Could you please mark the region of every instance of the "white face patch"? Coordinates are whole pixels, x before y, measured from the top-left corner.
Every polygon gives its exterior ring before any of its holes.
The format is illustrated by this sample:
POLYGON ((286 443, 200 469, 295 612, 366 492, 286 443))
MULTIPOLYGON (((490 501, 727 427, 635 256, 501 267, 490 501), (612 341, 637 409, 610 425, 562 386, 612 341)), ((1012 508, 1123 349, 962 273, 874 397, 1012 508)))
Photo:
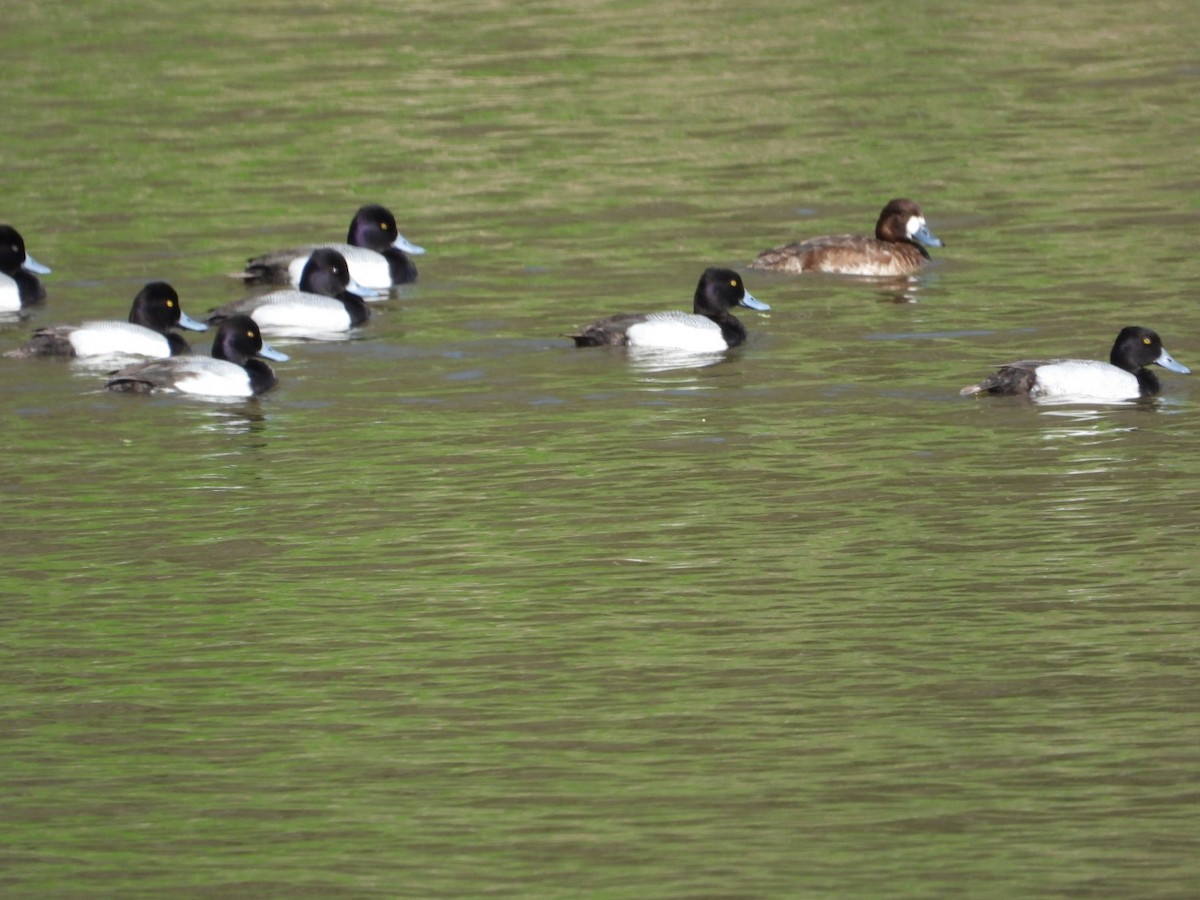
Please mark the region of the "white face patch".
POLYGON ((906 235, 910 238, 925 227, 926 222, 923 216, 915 215, 909 218, 906 224, 906 235))

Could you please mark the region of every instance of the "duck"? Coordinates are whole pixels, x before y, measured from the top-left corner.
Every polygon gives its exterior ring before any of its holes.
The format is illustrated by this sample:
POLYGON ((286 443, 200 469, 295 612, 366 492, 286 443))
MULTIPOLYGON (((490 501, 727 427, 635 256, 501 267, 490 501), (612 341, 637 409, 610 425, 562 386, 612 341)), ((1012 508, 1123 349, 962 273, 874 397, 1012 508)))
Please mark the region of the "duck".
POLYGON ((307 259, 317 247, 326 247, 338 250, 347 259, 352 279, 375 294, 386 294, 392 287, 417 281, 417 270, 410 256, 425 254, 425 249, 408 241, 399 233, 395 217, 386 207, 376 204, 367 204, 357 210, 350 224, 346 244, 322 244, 275 251, 251 258, 240 277, 249 284, 277 284, 298 287, 307 259))
POLYGON ((370 316, 370 311, 362 295, 365 289, 351 279, 347 262, 343 254, 335 249, 318 247, 308 258, 303 270, 298 289, 281 290, 228 303, 212 311, 207 319, 210 324, 217 324, 234 314, 250 315, 263 330, 302 330, 322 333, 347 331, 366 322, 370 316))
POLYGON ((1190 374, 1190 369, 1179 363, 1166 351, 1158 334, 1149 328, 1127 325, 1119 333, 1111 349, 1109 361, 1078 359, 1027 360, 1004 365, 984 380, 961 389, 960 395, 994 394, 1027 396, 1035 400, 1125 401, 1154 396, 1160 391, 1159 378, 1146 367, 1154 364, 1180 374, 1190 374))
POLYGON ((36 276, 50 274, 51 270, 35 260, 26 252, 25 243, 20 233, 10 225, 0 225, 0 312, 16 312, 24 307, 42 302, 46 297, 45 288, 36 276))
POLYGON ((21 357, 43 356, 86 357, 117 354, 161 358, 188 353, 190 348, 187 342, 171 329, 177 327, 203 332, 208 326, 191 318, 182 310, 178 293, 168 282, 148 282, 134 298, 127 321, 93 321, 75 325, 48 326, 35 331, 27 344, 7 355, 21 357))
POLYGON ((597 321, 570 335, 577 347, 604 346, 619 346, 700 353, 719 352, 742 344, 746 339, 746 328, 729 312, 733 307, 741 306, 760 311, 770 310, 769 305, 758 300, 746 290, 741 276, 731 269, 710 267, 703 272, 695 290, 692 312, 674 311, 617 315, 597 321))
POLYGON ((177 356, 144 362, 121 369, 111 374, 106 384, 107 389, 118 392, 143 393, 172 391, 212 397, 241 398, 262 394, 274 387, 277 379, 273 370, 260 357, 277 361, 287 361, 287 356, 264 343, 258 325, 249 316, 234 314, 225 319, 218 328, 214 340, 211 356, 177 356))
POLYGON ((818 272, 848 275, 887 277, 905 276, 917 273, 931 260, 925 247, 943 247, 943 242, 931 232, 919 205, 910 199, 898 198, 889 201, 882 210, 876 224, 874 238, 853 234, 821 236, 767 250, 758 255, 749 267, 793 273, 818 272))

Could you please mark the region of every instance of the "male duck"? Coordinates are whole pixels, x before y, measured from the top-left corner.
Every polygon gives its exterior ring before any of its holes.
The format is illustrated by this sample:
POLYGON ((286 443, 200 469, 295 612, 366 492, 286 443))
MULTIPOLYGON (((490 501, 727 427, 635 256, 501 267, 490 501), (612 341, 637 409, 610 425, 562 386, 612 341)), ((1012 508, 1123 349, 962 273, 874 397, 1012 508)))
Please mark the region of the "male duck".
POLYGON ((892 199, 883 209, 876 224, 875 237, 850 234, 822 236, 764 251, 751 264, 752 268, 776 270, 790 273, 817 272, 852 275, 894 277, 915 274, 931 259, 923 246, 941 247, 944 243, 930 232, 919 206, 909 199, 892 199))
MULTIPOLYGON (((342 253, 349 265, 351 278, 373 293, 385 293, 394 286, 417 281, 417 270, 409 255, 425 254, 424 249, 408 241, 399 234, 395 217, 386 207, 375 204, 360 207, 352 219, 345 244, 323 244, 319 246, 335 249, 342 253)), ((297 287, 307 260, 316 245, 276 251, 252 258, 240 277, 249 283, 282 284, 297 287)))
POLYGON ((50 326, 35 330, 27 344, 8 355, 24 357, 51 355, 55 356, 80 357, 120 354, 154 357, 165 357, 187 353, 190 349, 185 339, 170 330, 176 326, 198 331, 205 331, 208 326, 186 315, 182 310, 177 292, 167 282, 150 282, 135 297, 127 321, 96 321, 75 325, 50 326))
POLYGON ((234 314, 250 315, 260 327, 266 330, 299 330, 324 333, 347 331, 364 323, 370 316, 369 308, 360 293, 365 290, 350 278, 346 258, 335 249, 317 248, 308 259, 301 276, 299 290, 282 290, 225 304, 211 313, 208 322, 215 324, 234 314))
POLYGON ((702 353, 719 352, 743 343, 746 338, 746 328, 729 312, 733 307, 740 306, 763 311, 771 309, 768 305, 759 301, 746 291, 741 277, 731 269, 707 268, 701 277, 694 293, 693 313, 674 311, 643 314, 621 314, 598 321, 571 335, 577 347, 594 346, 621 346, 702 353))
POLYGON ((27 254, 23 238, 16 229, 8 225, 0 225, 0 312, 15 312, 26 306, 44 301, 46 294, 45 289, 36 274, 50 274, 50 269, 39 263, 27 254))
POLYGON ((983 381, 963 388, 959 393, 966 395, 985 393, 1028 396, 1033 399, 1096 401, 1120 401, 1152 396, 1158 393, 1160 386, 1157 376, 1145 366, 1156 364, 1176 373, 1187 374, 1191 371, 1176 361, 1163 347, 1159 335, 1148 328, 1129 326, 1122 329, 1113 345, 1108 363, 1097 360, 1063 359, 1044 361, 1022 361, 1004 365, 983 381))
POLYGON ((149 393, 153 391, 172 391, 216 397, 248 397, 266 392, 277 383, 273 370, 257 356, 284 362, 288 357, 265 344, 256 323, 248 316, 234 315, 224 320, 216 332, 211 357, 195 356, 178 356, 136 364, 113 373, 105 386, 110 390, 135 393, 149 393))

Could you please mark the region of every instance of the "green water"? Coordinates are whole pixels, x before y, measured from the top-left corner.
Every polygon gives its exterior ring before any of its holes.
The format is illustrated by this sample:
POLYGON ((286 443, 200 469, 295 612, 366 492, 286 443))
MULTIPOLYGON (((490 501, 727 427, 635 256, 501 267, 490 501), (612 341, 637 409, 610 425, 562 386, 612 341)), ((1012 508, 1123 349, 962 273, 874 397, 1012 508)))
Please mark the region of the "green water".
POLYGON ((1163 399, 1137 406, 1041 408, 956 394, 999 361, 1052 353, 1102 357, 1123 324, 1153 326, 1178 360, 1199 370, 1196 4, 1045 5, 676 3, 252 3, 10 3, 0 35, 6 220, 53 271, 46 307, 0 323, 0 353, 40 324, 122 316, 145 280, 169 279, 194 315, 241 295, 229 274, 253 253, 313 239, 339 239, 359 203, 384 202, 418 245, 421 281, 388 301, 352 342, 285 342, 277 390, 249 403, 107 395, 95 367, 0 357, 0 408, 7 434, 0 527, 0 893, 11 896, 1190 897, 1200 880, 1197 410, 1195 378, 1163 373, 1163 399), (603 314, 685 306, 705 265, 745 266, 760 249, 814 234, 868 229, 889 197, 915 197, 946 246, 921 282, 896 286, 745 271, 749 289, 774 310, 744 315, 749 345, 704 367, 665 367, 571 346, 561 335, 603 314))

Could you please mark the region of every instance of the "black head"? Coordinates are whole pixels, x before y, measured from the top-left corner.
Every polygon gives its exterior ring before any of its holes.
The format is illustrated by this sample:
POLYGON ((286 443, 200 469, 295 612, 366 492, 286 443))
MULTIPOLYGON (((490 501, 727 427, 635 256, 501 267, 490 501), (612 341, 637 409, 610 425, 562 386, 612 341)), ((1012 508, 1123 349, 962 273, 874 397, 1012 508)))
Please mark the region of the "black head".
POLYGON ((741 277, 733 270, 710 267, 704 271, 697 285, 694 295, 693 311, 698 314, 707 315, 724 315, 740 303, 745 291, 741 277))
POLYGON ((350 282, 349 269, 347 262, 342 254, 336 250, 324 248, 313 251, 303 270, 299 284, 299 290, 332 297, 337 297, 345 292, 350 282))
POLYGON ((243 365, 262 351, 264 344, 259 327, 250 316, 238 314, 224 319, 216 332, 211 355, 216 358, 243 365))
POLYGON ((34 272, 46 273, 50 270, 40 266, 27 266, 29 262, 23 239, 16 229, 7 225, 0 225, 0 272, 6 275, 16 282, 22 306, 39 303, 46 298, 46 290, 34 272))
POLYGON ((1110 363, 1131 373, 1152 364, 1157 364, 1174 371, 1186 374, 1189 370, 1174 360, 1165 350, 1158 334, 1150 329, 1137 326, 1126 326, 1118 335, 1110 353, 1110 363))
POLYGON ((26 251, 24 242, 22 237, 16 229, 8 225, 0 225, 0 271, 9 274, 14 273, 22 267, 26 259, 26 251))
POLYGON ((732 308, 741 305, 756 309, 769 309, 766 305, 754 299, 746 290, 741 275, 730 269, 710 267, 704 271, 697 285, 694 296, 693 313, 713 317, 727 316, 732 308))
POLYGON ((1152 396, 1158 392, 1160 385, 1157 376, 1146 367, 1155 364, 1181 374, 1188 374, 1190 370, 1175 360, 1164 348, 1158 335, 1151 329, 1135 326, 1126 326, 1119 334, 1110 353, 1110 364, 1135 374, 1140 386, 1140 393, 1144 396, 1152 396))
POLYGON ((395 242, 399 234, 395 218, 389 210, 377 204, 370 204, 362 207, 357 211, 350 225, 346 242, 352 245, 381 252, 395 242))
POLYGON ((181 308, 178 294, 170 284, 160 281, 147 283, 134 299, 128 321, 165 334, 170 329, 179 324, 181 316, 181 308))

